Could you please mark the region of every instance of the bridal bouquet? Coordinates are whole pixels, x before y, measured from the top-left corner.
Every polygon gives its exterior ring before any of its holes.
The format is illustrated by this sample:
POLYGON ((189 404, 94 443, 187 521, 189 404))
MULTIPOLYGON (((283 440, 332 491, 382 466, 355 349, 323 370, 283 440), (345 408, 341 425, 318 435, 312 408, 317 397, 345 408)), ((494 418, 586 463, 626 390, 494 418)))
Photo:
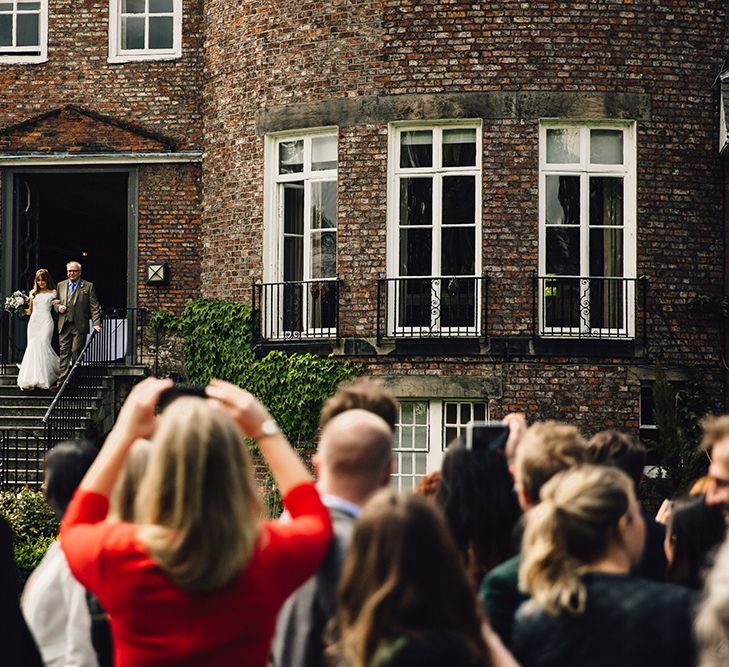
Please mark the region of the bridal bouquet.
POLYGON ((16 314, 24 315, 29 305, 29 295, 22 291, 18 290, 11 295, 5 298, 4 306, 4 310, 11 313, 16 314))

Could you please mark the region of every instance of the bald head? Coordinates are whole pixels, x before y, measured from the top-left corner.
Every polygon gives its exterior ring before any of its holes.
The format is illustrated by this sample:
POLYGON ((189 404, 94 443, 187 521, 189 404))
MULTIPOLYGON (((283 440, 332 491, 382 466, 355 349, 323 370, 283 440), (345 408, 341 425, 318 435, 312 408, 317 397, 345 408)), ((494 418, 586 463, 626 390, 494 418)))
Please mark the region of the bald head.
POLYGON ((315 462, 319 470, 319 483, 322 491, 336 495, 356 503, 361 504, 377 489, 387 483, 391 466, 392 446, 392 432, 387 423, 381 417, 363 409, 351 409, 338 414, 329 420, 322 430, 315 462))

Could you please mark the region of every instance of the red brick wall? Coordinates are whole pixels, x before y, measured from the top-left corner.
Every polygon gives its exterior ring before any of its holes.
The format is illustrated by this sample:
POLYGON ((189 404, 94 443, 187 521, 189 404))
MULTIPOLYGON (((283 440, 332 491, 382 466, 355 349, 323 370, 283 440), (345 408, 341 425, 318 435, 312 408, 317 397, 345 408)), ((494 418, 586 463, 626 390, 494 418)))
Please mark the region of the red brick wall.
POLYGON ((112 64, 107 62, 108 50, 109 3, 104 0, 90 0, 80 3, 69 0, 53 0, 49 5, 48 32, 48 61, 40 64, 0 64, 0 89, 2 96, 0 107, 0 128, 15 124, 56 108, 71 104, 142 126, 151 131, 165 134, 178 142, 180 149, 200 149, 202 144, 200 92, 202 84, 202 55, 203 31, 202 0, 186 0, 183 4, 183 34, 182 57, 176 60, 112 64))
MULTIPOLYGON (((692 367, 707 378, 713 393, 721 395, 721 331, 718 321, 693 303, 700 295, 721 293, 724 267, 722 176, 716 145, 718 106, 714 79, 726 49, 727 8, 720 0, 684 3, 613 0, 599 3, 447 2, 401 0, 268 3, 218 0, 206 3, 207 41, 205 92, 206 161, 204 167, 204 294, 247 301, 249 277, 262 277, 263 199, 263 137, 256 133, 257 117, 271 109, 326 100, 350 103, 366 96, 507 92, 523 94, 523 107, 504 114, 483 111, 483 267, 490 277, 489 333, 494 336, 530 336, 532 324, 530 271, 537 269, 539 104, 530 108, 530 97, 565 92, 604 94, 607 106, 585 106, 575 119, 621 117, 610 96, 632 94, 645 100, 644 114, 637 118, 638 163, 637 240, 638 274, 649 277, 648 313, 649 347, 646 358, 598 360, 574 357, 568 361, 529 354, 511 361, 482 355, 461 360, 443 352, 422 358, 370 357, 361 359, 376 373, 480 375, 505 368, 502 409, 522 409, 542 417, 560 417, 598 425, 637 426, 638 380, 628 371, 636 365, 651 369, 657 361, 685 370, 692 367)), ((343 336, 375 337, 375 277, 385 275, 386 233, 387 122, 368 121, 364 106, 362 119, 340 123, 330 117, 325 124, 339 124, 339 225, 338 276, 344 280, 340 320, 343 336)), ((410 119, 429 107, 415 98, 410 119)))
POLYGON ((199 296, 200 290, 201 169, 199 164, 149 165, 139 168, 138 274, 138 305, 153 310, 162 309, 178 314, 187 300, 199 296), (145 267, 151 261, 168 261, 171 280, 168 286, 148 288, 145 284, 145 267))

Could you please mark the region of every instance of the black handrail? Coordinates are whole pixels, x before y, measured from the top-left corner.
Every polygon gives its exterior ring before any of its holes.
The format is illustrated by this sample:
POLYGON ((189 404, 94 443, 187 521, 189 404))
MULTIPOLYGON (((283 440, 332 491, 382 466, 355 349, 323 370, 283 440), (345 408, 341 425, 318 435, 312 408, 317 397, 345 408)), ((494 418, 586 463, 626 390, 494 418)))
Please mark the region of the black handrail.
POLYGON ((379 279, 377 287, 377 340, 392 338, 432 340, 467 338, 485 339, 487 335, 488 276, 452 276, 412 276, 379 279))
POLYGON ((613 277, 537 275, 532 274, 533 294, 532 308, 533 316, 533 338, 632 340, 642 339, 645 345, 646 333, 645 297, 647 290, 647 280, 644 275, 638 278, 613 277), (638 304, 642 305, 642 318, 638 317, 638 304))
POLYGON ((288 342, 335 341, 339 340, 339 298, 341 281, 337 279, 322 279, 318 280, 286 281, 268 283, 252 283, 253 332, 254 341, 288 342))
POLYGON ((2 429, 0 433, 0 490, 6 490, 26 486, 37 489, 41 487, 43 479, 43 463, 47 449, 45 440, 25 429, 2 429))

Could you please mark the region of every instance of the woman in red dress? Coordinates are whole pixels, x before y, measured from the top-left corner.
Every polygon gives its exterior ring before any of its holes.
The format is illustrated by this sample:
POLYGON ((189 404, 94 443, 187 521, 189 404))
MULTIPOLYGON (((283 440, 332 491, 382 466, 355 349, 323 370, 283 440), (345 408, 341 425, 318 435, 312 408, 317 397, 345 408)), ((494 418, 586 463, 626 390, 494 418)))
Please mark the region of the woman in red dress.
POLYGON ((59 537, 73 573, 99 600, 110 616, 116 665, 266 665, 276 615, 287 596, 316 571, 327 550, 331 535, 331 523, 307 470, 267 412, 253 396, 231 384, 214 380, 206 389, 207 398, 182 397, 174 401, 156 418, 157 403, 172 381, 149 378, 134 387, 102 449, 67 510, 59 537), (131 445, 139 438, 152 439, 151 457, 135 503, 135 523, 107 520, 110 495, 131 445), (286 523, 259 520, 261 509, 255 489, 252 465, 241 435, 254 438, 279 488, 292 520, 286 523))

